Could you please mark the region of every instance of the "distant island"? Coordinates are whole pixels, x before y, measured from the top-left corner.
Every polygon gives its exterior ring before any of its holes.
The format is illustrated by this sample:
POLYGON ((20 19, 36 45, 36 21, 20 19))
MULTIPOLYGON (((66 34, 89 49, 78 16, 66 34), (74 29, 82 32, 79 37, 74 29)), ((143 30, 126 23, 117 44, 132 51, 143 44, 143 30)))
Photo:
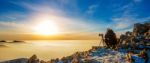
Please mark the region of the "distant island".
POLYGON ((15 41, 10 42, 13 43, 20 43, 25 41, 13 40, 15 41))
POLYGON ((10 42, 9 42, 5 40, 1 40, 0 43, 0 47, 9 47, 4 44, 5 43, 26 43, 24 41, 14 40, 10 42))
POLYGON ((7 42, 4 40, 0 40, 0 42, 7 42))
MULTIPOLYGON (((90 50, 82 52, 77 52, 71 55, 69 55, 65 57, 58 59, 60 58, 52 59, 48 60, 50 61, 46 61, 38 59, 37 55, 35 54, 29 58, 23 58, 11 60, 0 62, 1 63, 111 63, 109 62, 114 63, 150 63, 150 22, 147 22, 142 24, 140 23, 138 23, 134 24, 133 30, 132 32, 128 31, 124 34, 120 35, 119 39, 118 37, 117 39, 115 32, 111 29, 107 29, 107 31, 104 37, 102 34, 99 35, 103 37, 103 38, 102 38, 104 46, 93 46, 90 50)), ((16 42, 20 42, 18 41, 13 41, 16 42)))
POLYGON ((9 41, 9 42, 5 40, 0 40, 0 43, 21 43, 25 41, 17 40, 9 41))

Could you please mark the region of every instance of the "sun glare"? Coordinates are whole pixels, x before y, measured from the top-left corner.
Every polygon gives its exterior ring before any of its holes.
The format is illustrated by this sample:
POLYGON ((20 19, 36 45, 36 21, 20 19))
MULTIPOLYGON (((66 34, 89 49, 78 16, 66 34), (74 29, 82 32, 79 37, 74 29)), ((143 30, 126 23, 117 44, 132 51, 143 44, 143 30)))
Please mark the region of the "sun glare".
POLYGON ((45 35, 51 35, 58 34, 59 31, 57 26, 54 22, 47 20, 45 21, 39 22, 34 28, 34 30, 36 34, 45 35))

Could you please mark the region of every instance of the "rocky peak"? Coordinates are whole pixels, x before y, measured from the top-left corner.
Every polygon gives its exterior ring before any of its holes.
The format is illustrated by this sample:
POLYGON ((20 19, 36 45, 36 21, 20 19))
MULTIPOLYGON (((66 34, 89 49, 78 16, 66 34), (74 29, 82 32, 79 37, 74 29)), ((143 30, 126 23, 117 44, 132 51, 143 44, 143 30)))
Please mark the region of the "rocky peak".
POLYGON ((134 24, 133 35, 135 36, 142 35, 147 32, 149 32, 150 28, 150 22, 148 22, 143 24, 139 23, 134 24))

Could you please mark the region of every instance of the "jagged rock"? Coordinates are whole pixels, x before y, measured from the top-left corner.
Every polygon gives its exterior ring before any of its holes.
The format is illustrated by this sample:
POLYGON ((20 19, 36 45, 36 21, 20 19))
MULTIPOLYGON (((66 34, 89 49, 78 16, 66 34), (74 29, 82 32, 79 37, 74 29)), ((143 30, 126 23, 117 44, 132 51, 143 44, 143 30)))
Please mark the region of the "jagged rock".
POLYGON ((133 47, 140 45, 138 44, 147 45, 150 41, 150 22, 148 22, 143 24, 139 23, 134 24, 133 32, 129 32, 129 31, 124 34, 120 35, 119 41, 119 45, 128 46, 132 47, 135 48, 133 47))
POLYGON ((46 62, 42 60, 41 59, 40 63, 48 63, 46 62))
POLYGON ((135 37, 137 41, 138 39, 138 42, 143 42, 143 40, 148 39, 149 41, 150 37, 150 22, 147 22, 143 24, 137 23, 134 25, 133 34, 135 37))
POLYGON ((36 55, 34 55, 30 57, 27 63, 39 63, 39 60, 36 55))
POLYGON ((122 34, 120 35, 119 44, 123 44, 123 41, 128 37, 126 35, 122 34))
POLYGON ((28 59, 26 58, 21 58, 17 59, 7 61, 1 62, 0 63, 27 63, 28 59))
POLYGON ((131 36, 132 34, 132 32, 128 31, 124 34, 126 34, 126 36, 131 36))
POLYGON ((138 23, 134 24, 133 35, 136 36, 143 34, 149 31, 150 29, 150 22, 143 24, 138 23))

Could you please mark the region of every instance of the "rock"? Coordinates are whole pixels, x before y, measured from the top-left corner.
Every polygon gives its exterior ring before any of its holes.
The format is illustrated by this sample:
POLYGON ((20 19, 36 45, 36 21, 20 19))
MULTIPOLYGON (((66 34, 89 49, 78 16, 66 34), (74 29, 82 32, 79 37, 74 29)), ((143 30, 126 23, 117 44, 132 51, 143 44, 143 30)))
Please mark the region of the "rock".
POLYGON ((35 54, 34 55, 30 57, 27 63, 39 63, 39 60, 35 54))
POLYGON ((48 63, 46 62, 42 60, 41 59, 40 63, 48 63))
POLYGON ((119 43, 120 45, 123 44, 123 41, 128 38, 127 37, 127 36, 123 34, 120 35, 119 43))
POLYGON ((27 63, 28 59, 26 58, 18 58, 20 59, 16 59, 7 61, 0 62, 1 63, 27 63))
POLYGON ((144 44, 148 44, 148 43, 150 40, 149 41, 150 37, 150 22, 148 22, 143 24, 139 23, 134 24, 134 27, 132 32, 127 31, 125 34, 120 35, 119 41, 119 45, 123 45, 128 46, 128 45, 132 47, 135 47, 137 45, 142 44, 146 45, 144 44))
POLYGON ((133 35, 135 36, 142 35, 140 34, 144 35, 144 33, 148 32, 150 29, 150 22, 143 24, 138 23, 134 24, 133 35))

